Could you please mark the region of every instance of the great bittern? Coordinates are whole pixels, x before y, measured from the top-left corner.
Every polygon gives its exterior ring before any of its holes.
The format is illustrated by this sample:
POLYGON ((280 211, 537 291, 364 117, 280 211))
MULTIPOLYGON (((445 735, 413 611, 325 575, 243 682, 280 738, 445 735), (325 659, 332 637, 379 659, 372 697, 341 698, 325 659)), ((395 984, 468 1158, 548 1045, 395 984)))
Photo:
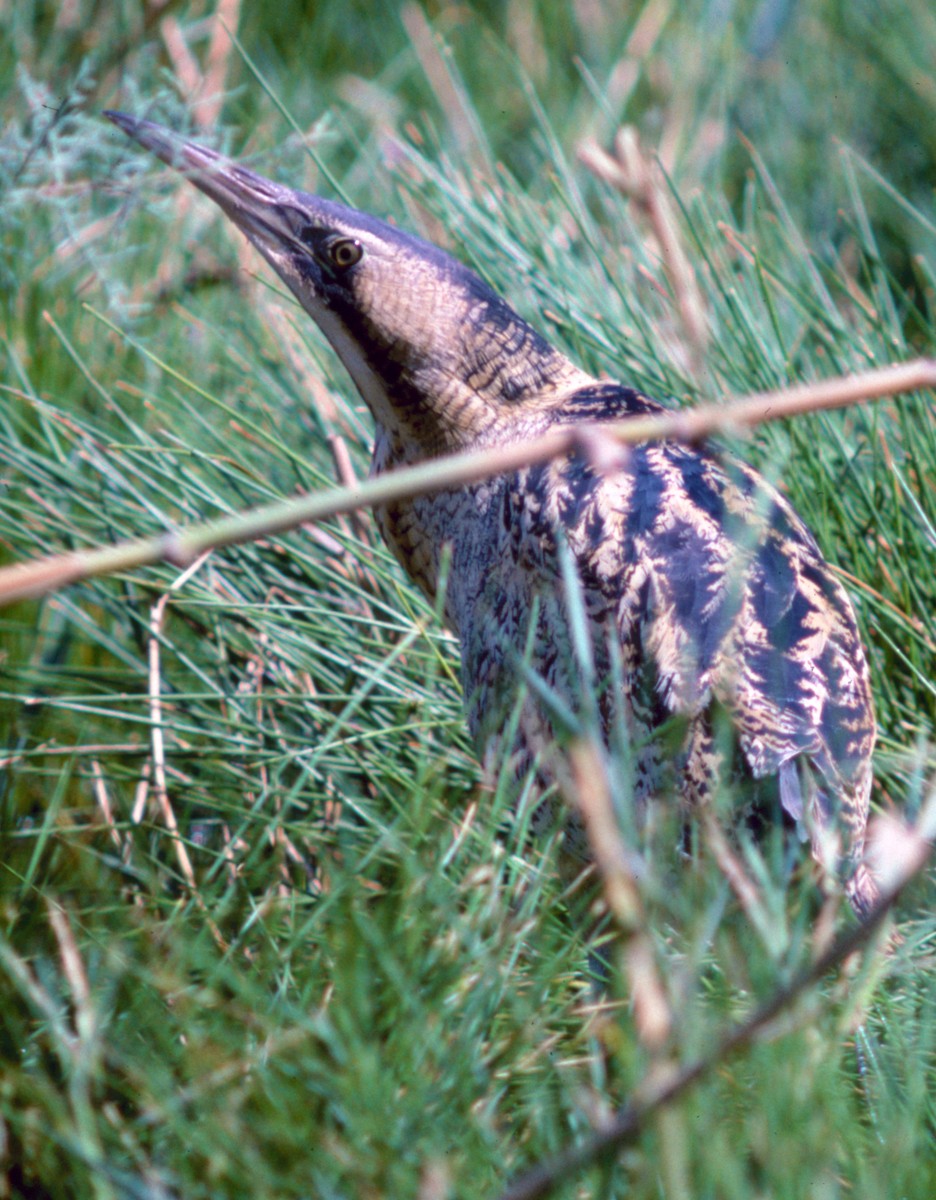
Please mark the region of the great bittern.
MULTIPOLYGON (((589 629, 604 734, 622 711, 633 753, 634 794, 638 803, 669 789, 696 804, 710 795, 721 770, 741 764, 749 779, 771 782, 788 814, 808 827, 817 858, 837 839, 839 871, 856 912, 865 913, 877 891, 862 861, 875 733, 868 667, 849 600, 806 527, 784 498, 751 468, 709 448, 661 441, 636 447, 610 472, 576 455, 464 487, 390 504, 376 513, 382 532, 408 574, 430 598, 435 596, 447 547, 451 555, 444 602, 446 620, 459 637, 468 722, 484 759, 512 751, 522 772, 554 743, 554 700, 574 709, 582 687, 582 666, 569 631, 569 562, 589 629), (524 644, 543 687, 529 689, 511 746, 500 745, 513 706, 524 644), (728 764, 714 728, 716 709, 729 715, 737 749, 728 764), (652 736, 666 724, 669 738, 652 736)), ((591 377, 554 348, 471 270, 434 246, 365 213, 268 180, 154 124, 115 112, 108 118, 213 199, 274 268, 333 345, 375 418, 374 473, 444 454, 532 437, 556 425, 607 420, 663 411, 662 406, 629 387, 591 377)))

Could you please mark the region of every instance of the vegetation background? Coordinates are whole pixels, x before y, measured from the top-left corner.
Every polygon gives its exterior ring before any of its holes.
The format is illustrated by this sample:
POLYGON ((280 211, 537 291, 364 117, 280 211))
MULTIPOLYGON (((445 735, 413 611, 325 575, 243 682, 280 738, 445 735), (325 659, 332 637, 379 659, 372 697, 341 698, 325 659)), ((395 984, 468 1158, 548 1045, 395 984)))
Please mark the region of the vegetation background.
MULTIPOLYGON (((642 907, 669 1028, 660 1048, 635 1021, 625 939, 611 941, 606 1001, 589 981, 587 941, 548 844, 530 844, 507 787, 482 785, 463 726, 455 644, 387 555, 367 515, 214 554, 185 574, 168 567, 129 573, 0 610, 0 1197, 497 1197, 517 1173, 588 1134, 662 1063, 686 1063, 808 961, 830 925, 851 920, 832 900, 820 907, 813 872, 775 836, 732 851, 751 888, 739 905, 712 844, 699 834, 691 863, 677 862, 675 818, 661 811, 643 837, 642 907)), ((370 420, 330 351, 220 214, 101 119, 102 108, 118 107, 199 133, 270 174, 392 218, 460 254, 583 365, 690 403, 936 353, 936 14, 929 0, 666 0, 415 4, 212 0, 0 0, 0 561, 101 544, 332 484, 343 447, 357 476, 366 472, 370 420), (705 315, 702 332, 689 336, 647 208, 589 173, 576 154, 588 138, 606 147, 626 124, 666 171, 705 315)), ((861 956, 650 1124, 617 1160, 581 1172, 556 1190, 561 1197, 930 1198, 936 1193, 936 989, 932 877, 915 883, 898 909, 903 944, 861 956)), ((786 488, 853 592, 871 657, 881 729, 874 806, 914 816, 933 785, 936 708, 936 426, 930 394, 764 428, 743 451, 786 488)))

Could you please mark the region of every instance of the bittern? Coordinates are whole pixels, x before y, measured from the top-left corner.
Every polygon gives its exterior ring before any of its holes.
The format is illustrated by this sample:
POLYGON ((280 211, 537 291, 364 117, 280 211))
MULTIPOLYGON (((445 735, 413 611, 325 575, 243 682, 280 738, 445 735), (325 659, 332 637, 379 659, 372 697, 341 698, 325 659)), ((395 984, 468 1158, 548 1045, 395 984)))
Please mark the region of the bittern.
MULTIPOLYGON (((569 563, 591 641, 591 676, 606 740, 621 713, 632 752, 633 792, 638 805, 669 791, 693 805, 706 802, 722 774, 736 770, 772 789, 789 815, 808 828, 815 856, 827 861, 829 844, 837 845, 837 867, 855 911, 866 913, 877 891, 863 860, 875 729, 868 667, 850 602, 805 525, 784 497, 752 468, 710 446, 665 441, 636 445, 609 471, 580 453, 477 483, 387 504, 376 513, 383 534, 410 578, 432 599, 448 554, 444 618, 460 639, 462 681, 470 728, 485 761, 512 752, 518 772, 549 760, 558 709, 576 710, 585 671, 570 629, 569 563), (541 686, 528 688, 518 720, 510 723, 525 648, 541 686), (715 714, 728 714, 735 750, 724 750, 715 714), (502 744, 507 725, 517 731, 509 747, 502 744)), ((573 423, 605 421, 666 410, 634 388, 589 376, 544 339, 474 272, 439 248, 364 212, 269 180, 151 122, 109 112, 112 121, 210 197, 257 248, 330 341, 375 419, 374 474, 451 452, 497 446, 573 423)))

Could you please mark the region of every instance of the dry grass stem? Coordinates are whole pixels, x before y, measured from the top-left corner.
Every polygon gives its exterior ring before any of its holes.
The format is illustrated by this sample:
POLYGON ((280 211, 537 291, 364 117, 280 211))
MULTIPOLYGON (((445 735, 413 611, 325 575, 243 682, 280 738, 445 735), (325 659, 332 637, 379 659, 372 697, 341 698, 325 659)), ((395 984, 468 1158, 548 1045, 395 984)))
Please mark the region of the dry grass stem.
POLYGON ((404 4, 400 11, 400 17, 408 35, 415 55, 435 96, 441 110, 448 122, 462 156, 473 169, 483 168, 485 157, 482 139, 463 89, 435 36, 428 19, 421 6, 413 2, 404 4))
POLYGON ((162 630, 166 607, 172 593, 180 589, 197 571, 210 556, 208 550, 187 567, 153 606, 150 613, 148 651, 149 675, 149 701, 152 757, 152 779, 158 806, 166 828, 171 836, 180 871, 194 899, 205 915, 210 929, 218 946, 225 950, 228 946, 217 925, 209 915, 206 906, 197 889, 195 875, 191 860, 181 834, 169 794, 167 779, 161 691, 160 652, 162 630))
POLYGON ((762 897, 744 869, 743 865, 732 849, 719 821, 709 804, 700 805, 698 814, 709 848, 717 864, 754 928, 764 930, 766 923, 766 914, 762 897))
POLYGON ((862 923, 846 930, 791 981, 778 987, 752 1014, 717 1037, 712 1052, 673 1072, 662 1072, 639 1088, 636 1098, 620 1109, 607 1127, 529 1171, 501 1194, 500 1200, 536 1200, 549 1195, 565 1180, 619 1152, 622 1147, 638 1138, 659 1111, 683 1095, 693 1085, 767 1031, 776 1034, 775 1019, 796 1004, 815 984, 869 943, 906 886, 924 869, 932 852, 936 829, 936 790, 934 786, 914 826, 905 828, 901 835, 905 851, 899 866, 895 868, 892 887, 882 890, 881 898, 862 923))
POLYGON ((31 749, 0 757, 0 770, 21 762, 34 755, 57 757, 71 757, 89 755, 97 756, 102 754, 129 755, 141 752, 140 744, 133 742, 126 743, 94 743, 75 745, 52 746, 41 744, 31 749))
POLYGON ((726 404, 710 403, 693 408, 587 427, 559 427, 529 441, 443 457, 372 478, 356 486, 273 504, 244 514, 194 526, 183 532, 122 543, 105 549, 73 552, 0 568, 0 605, 38 596, 80 580, 163 561, 185 566, 212 547, 241 543, 361 509, 443 489, 454 488, 594 446, 595 432, 622 446, 653 440, 680 440, 692 443, 716 434, 737 433, 767 421, 818 411, 843 407, 884 396, 936 387, 936 360, 920 359, 857 374, 824 380, 781 391, 757 394, 726 404))
POLYGON ((624 938, 624 953, 634 1010, 635 1025, 642 1042, 654 1053, 669 1039, 673 1020, 665 988, 658 970, 652 942, 649 934, 638 880, 639 860, 623 843, 613 805, 602 755, 593 741, 580 740, 569 747, 568 758, 571 775, 570 799, 582 817, 593 858, 602 882, 608 907, 624 938))
POLYGON ((211 24, 211 33, 201 95, 193 107, 194 115, 201 129, 211 129, 217 124, 225 97, 231 53, 234 46, 232 35, 237 33, 241 9, 241 0, 219 0, 211 24))
POLYGON ((594 175, 632 200, 645 216, 654 234, 685 336, 687 368, 695 377, 702 374, 708 337, 705 309, 692 266, 684 247, 668 186, 661 167, 643 152, 635 128, 624 125, 616 135, 613 154, 609 154, 595 142, 589 141, 581 145, 578 152, 579 159, 594 175))
POLYGON ((228 71, 233 42, 229 31, 237 31, 241 7, 240 0, 218 0, 214 15, 210 20, 211 32, 204 71, 188 45, 183 27, 173 13, 168 13, 159 23, 159 29, 181 92, 191 99, 190 109, 194 121, 201 130, 211 129, 217 124, 225 94, 228 71))
POLYGON ((150 788, 151 760, 149 757, 144 763, 134 794, 134 801, 131 811, 131 823, 136 826, 142 821, 145 814, 150 788))
MULTIPOLYGON (((345 439, 339 434, 333 434, 328 437, 329 448, 331 452, 336 472, 336 476, 340 485, 347 488, 357 487, 358 481, 350 456, 345 439)), ((369 527, 367 523, 362 517, 360 511, 356 510, 352 515, 353 523, 355 531, 360 538, 365 539, 369 538, 369 527)))
POLYGON ((124 841, 117 827, 102 770, 97 758, 91 760, 92 780, 92 789, 96 800, 108 829, 112 841, 124 858, 126 850, 124 841))
POLYGON ((188 46, 182 26, 173 14, 169 13, 162 20, 159 27, 161 36, 180 90, 183 95, 194 96, 200 91, 203 83, 203 77, 196 58, 188 46))
POLYGON ((52 900, 47 899, 47 908, 50 924, 58 943, 63 972, 73 996, 77 1030, 80 1038, 87 1038, 93 1031, 93 1017, 90 988, 87 973, 65 909, 52 900))
POLYGON ((190 889, 195 891, 195 875, 186 847, 181 837, 178 824, 168 792, 165 765, 165 745, 163 729, 163 713, 161 693, 160 642, 165 611, 169 596, 168 592, 163 594, 151 610, 149 626, 148 654, 149 680, 148 688, 153 782, 158 806, 163 818, 164 823, 172 838, 181 872, 190 889))

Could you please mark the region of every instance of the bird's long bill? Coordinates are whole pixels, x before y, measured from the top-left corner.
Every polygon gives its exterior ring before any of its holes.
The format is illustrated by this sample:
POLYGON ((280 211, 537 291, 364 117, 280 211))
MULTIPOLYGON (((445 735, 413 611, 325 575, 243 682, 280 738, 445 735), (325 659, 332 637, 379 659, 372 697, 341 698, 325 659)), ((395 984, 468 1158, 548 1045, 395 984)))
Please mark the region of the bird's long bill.
POLYGON ((117 111, 107 111, 103 114, 127 134, 167 164, 179 170, 198 188, 219 205, 229 218, 251 239, 266 256, 275 249, 281 251, 294 240, 294 235, 279 211, 279 205, 296 203, 297 195, 292 189, 273 182, 231 161, 215 151, 191 141, 164 127, 117 111))
POLYGON ((503 420, 508 438, 518 437, 517 412, 545 413, 594 380, 553 348, 474 272, 436 246, 367 213, 265 179, 212 151, 147 121, 110 111, 106 115, 128 135, 184 175, 214 202, 252 242, 314 320, 338 354, 380 426, 397 434, 413 457, 463 449, 503 420), (332 255, 344 249, 351 257, 345 263, 332 255))

